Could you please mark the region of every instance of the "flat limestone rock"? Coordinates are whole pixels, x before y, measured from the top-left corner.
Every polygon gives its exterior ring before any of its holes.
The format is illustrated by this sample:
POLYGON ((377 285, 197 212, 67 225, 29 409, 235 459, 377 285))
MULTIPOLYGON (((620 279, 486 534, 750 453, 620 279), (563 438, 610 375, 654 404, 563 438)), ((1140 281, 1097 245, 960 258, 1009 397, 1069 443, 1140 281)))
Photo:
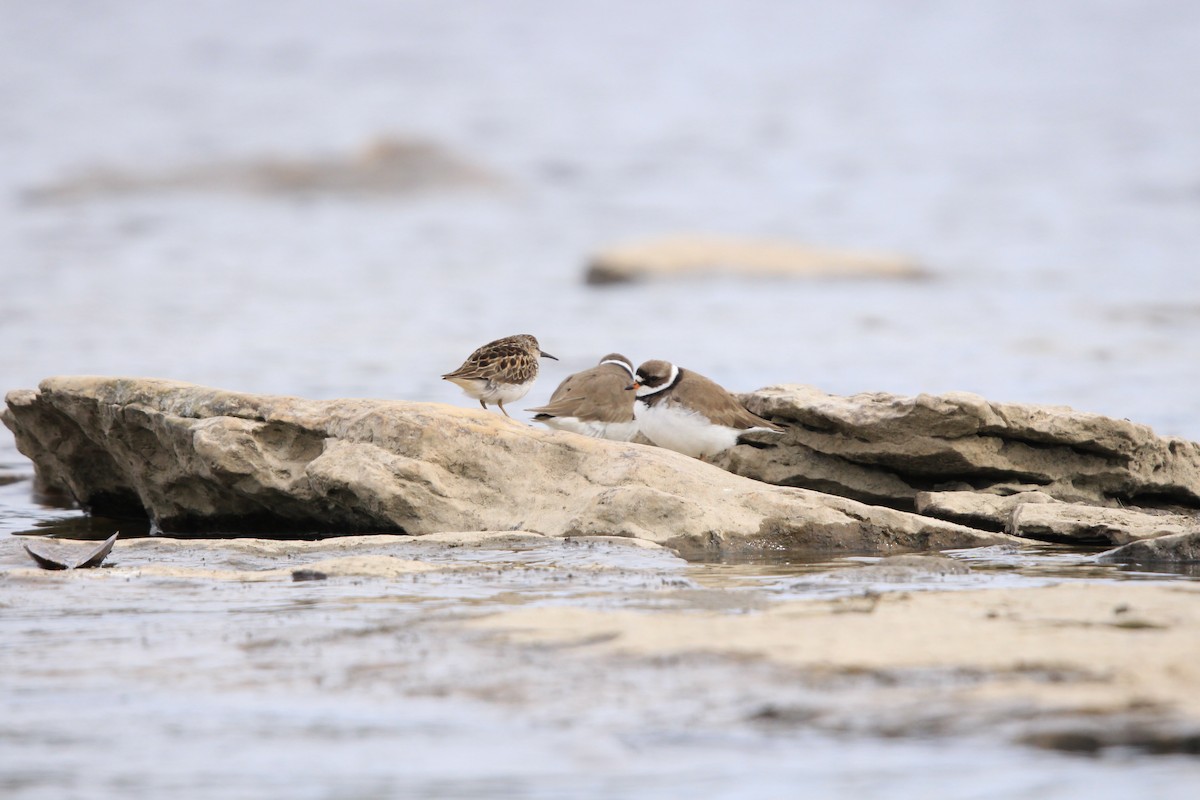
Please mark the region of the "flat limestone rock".
POLYGON ((436 404, 356 399, 322 401, 235 393, 171 381, 98 377, 60 377, 44 380, 37 390, 10 391, 3 419, 45 483, 62 487, 86 509, 105 514, 145 513, 161 531, 180 534, 227 533, 428 533, 474 531, 522 531, 562 537, 621 536, 645 539, 692 555, 794 548, 870 552, 971 547, 1016 541, 1010 537, 807 490, 764 485, 662 448, 598 440, 534 428, 490 412, 436 404))
POLYGON ((835 396, 806 385, 776 385, 739 396, 752 412, 790 426, 786 435, 772 437, 763 448, 736 446, 713 462, 735 473, 778 485, 805 487, 902 509, 915 509, 920 492, 969 491, 1000 495, 1037 491, 1059 501, 1105 506, 1160 507, 1181 511, 1200 508, 1200 444, 1158 436, 1147 426, 1063 407, 991 402, 975 394, 955 393, 909 397, 881 393, 835 396))
POLYGON ((1200 529, 1147 539, 1137 540, 1101 554, 1098 558, 1101 562, 1159 564, 1167 563, 1186 564, 1200 564, 1200 529))
POLYGON ((1016 508, 1028 503, 1039 504, 1059 502, 1049 495, 1038 491, 1019 492, 1009 495, 1003 495, 980 492, 958 491, 943 492, 918 492, 915 499, 917 513, 986 529, 1002 530, 1008 525, 1016 508))
POLYGON ((908 279, 924 277, 926 273, 907 258, 885 253, 810 247, 788 242, 737 239, 695 235, 666 237, 610 248, 592 257, 585 279, 588 284, 599 285, 657 279, 669 279, 717 275, 777 278, 877 278, 908 279))
POLYGON ((917 496, 918 513, 989 530, 1002 530, 1011 535, 1038 540, 1087 544, 1120 544, 1200 530, 1200 515, 1182 514, 1061 502, 1042 492, 1021 492, 1006 496, 977 492, 953 492, 919 492, 917 496))
POLYGON ((1128 509, 1099 507, 1079 504, 1054 503, 1050 504, 1021 504, 1014 509, 1005 531, 1011 535, 1044 540, 1062 540, 1095 543, 1126 544, 1134 541, 1178 534, 1200 532, 1200 518, 1191 515, 1173 514, 1153 514, 1128 509))

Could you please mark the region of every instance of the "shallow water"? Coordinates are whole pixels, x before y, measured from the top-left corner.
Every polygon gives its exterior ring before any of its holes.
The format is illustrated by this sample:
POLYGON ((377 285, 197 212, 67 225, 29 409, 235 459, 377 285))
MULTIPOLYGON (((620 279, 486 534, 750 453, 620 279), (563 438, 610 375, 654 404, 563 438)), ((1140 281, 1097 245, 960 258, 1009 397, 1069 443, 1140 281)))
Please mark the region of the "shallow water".
POLYGON ((10 797, 238 794, 247 797, 676 797, 683 791, 706 797, 788 797, 800 789, 812 797, 1190 797, 1200 773, 1196 759, 1111 750, 1089 758, 1021 748, 977 721, 955 736, 917 728, 881 739, 869 713, 855 714, 854 706, 869 701, 872 680, 845 676, 833 687, 743 659, 689 654, 662 660, 580 658, 573 647, 515 647, 460 630, 458 623, 508 607, 569 606, 654 612, 673 609, 745 614, 797 597, 869 598, 872 592, 994 588, 1108 578, 1058 564, 1051 578, 1036 567, 1056 559, 1039 548, 952 553, 975 571, 916 584, 856 582, 844 575, 876 559, 852 558, 774 565, 689 564, 667 552, 609 544, 531 543, 515 547, 449 549, 390 538, 342 552, 336 539, 288 553, 276 543, 232 542, 226 556, 156 539, 117 548, 108 561, 124 572, 36 573, 11 546, 0 559, 0 668, 6 676, 0 787, 10 797), (301 569, 329 555, 385 553, 451 569, 391 578, 247 581, 220 570, 301 569), (829 708, 844 707, 834 722, 814 727, 778 719, 774 709, 829 708), (210 574, 172 570, 210 562, 210 574))
MULTIPOLYGON (((1198 5, 1189 2, 923 3, 704 2, 494 3, 201 3, 182 8, 114 0, 99 5, 11 4, 0 17, 0 284, 0 391, 62 373, 149 374, 236 389, 320 397, 371 396, 470 404, 440 376, 484 340, 528 330, 555 356, 523 406, 543 403, 559 379, 615 349, 639 360, 665 356, 741 391, 779 382, 806 382, 836 393, 976 391, 992 399, 1063 404, 1150 424, 1161 433, 1200 439, 1200 197, 1198 5), (922 282, 709 280, 594 289, 581 282, 588 256, 603 246, 676 231, 769 237, 911 254, 933 274, 922 282), (75 182, 96 168, 152 177, 249 161, 348 157, 378 136, 426 140, 496 176, 491 184, 364 195, 337 191, 257 193, 196 187, 37 200, 36 189, 75 182)), ((110 587, 104 599, 73 592, 6 633, 3 657, 22 662, 36 632, 61 646, 70 678, 5 690, 0 772, 9 796, 208 794, 236 784, 249 796, 676 796, 774 796, 804 785, 812 796, 1191 797, 1193 764, 1119 756, 1084 762, 989 742, 890 741, 755 732, 665 700, 645 714, 571 723, 464 699, 395 695, 384 685, 331 699, 282 687, 189 694, 169 653, 193 624, 214 632, 236 613, 200 606, 101 626, 69 622, 78 610, 122 608, 121 592, 110 587), (75 668, 71 638, 88 635, 100 645, 151 653, 171 676, 138 689, 75 668)), ((766 562, 669 568, 695 592, 773 598, 869 589, 826 576, 858 561, 766 562)), ((1021 552, 955 553, 977 572, 937 582, 940 587, 1054 580, 1177 579, 1094 564, 1091 552, 1034 547, 1021 552)), ((116 524, 30 502, 29 465, 0 429, 0 538, 37 529, 96 537, 116 524)), ((548 602, 655 603, 618 579, 601 591, 540 586, 532 569, 502 579, 422 586, 420 607, 536 591, 548 602)), ((257 587, 253 607, 271 610, 310 590, 257 587)), ((337 606, 364 615, 381 604, 340 599, 337 606)))
POLYGON ((872 689, 850 675, 833 688, 747 660, 698 655, 661 660, 592 660, 574 657, 575 647, 512 647, 457 629, 459 622, 507 608, 554 607, 752 614, 783 601, 814 597, 859 602, 883 592, 1017 588, 1073 581, 1172 580, 1093 563, 1090 553, 1059 546, 994 547, 948 553, 971 572, 893 581, 858 580, 876 557, 783 556, 757 563, 688 563, 667 552, 606 543, 525 542, 491 548, 446 548, 414 538, 343 548, 338 538, 305 545, 234 540, 208 552, 185 540, 135 539, 115 549, 106 568, 77 575, 31 571, 13 533, 77 530, 78 513, 40 508, 21 498, 29 486, 0 487, 8 511, 0 520, 0 669, 6 676, 0 737, 0 790, 13 798, 152 795, 203 797, 232 791, 243 797, 675 797, 684 791, 705 797, 775 797, 802 791, 808 797, 1190 797, 1200 773, 1195 757, 1155 756, 1116 749, 1091 758, 1046 752, 1013 745, 1005 729, 968 721, 953 735, 914 728, 881 738, 876 727, 897 725, 854 712, 872 689), (385 554, 438 569, 389 578, 249 579, 257 569, 305 570, 331 556, 385 554), (776 719, 775 709, 831 709, 833 720, 816 726, 776 719))

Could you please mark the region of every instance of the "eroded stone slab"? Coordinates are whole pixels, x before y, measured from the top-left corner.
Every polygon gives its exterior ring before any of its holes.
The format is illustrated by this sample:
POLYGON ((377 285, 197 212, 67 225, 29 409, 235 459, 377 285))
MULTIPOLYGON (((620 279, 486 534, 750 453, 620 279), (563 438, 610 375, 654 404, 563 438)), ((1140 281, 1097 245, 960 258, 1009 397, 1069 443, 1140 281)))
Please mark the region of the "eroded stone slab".
POLYGON ((1036 491, 1060 501, 1105 506, 1200 508, 1200 444, 1158 436, 1147 426, 1062 407, 992 402, 968 392, 908 397, 882 393, 835 396, 809 386, 790 384, 770 387, 740 396, 752 412, 790 426, 786 435, 762 442, 766 447, 734 447, 715 462, 738 474, 779 485, 806 487, 903 509, 914 509, 922 492, 966 491, 1005 496, 1036 491))

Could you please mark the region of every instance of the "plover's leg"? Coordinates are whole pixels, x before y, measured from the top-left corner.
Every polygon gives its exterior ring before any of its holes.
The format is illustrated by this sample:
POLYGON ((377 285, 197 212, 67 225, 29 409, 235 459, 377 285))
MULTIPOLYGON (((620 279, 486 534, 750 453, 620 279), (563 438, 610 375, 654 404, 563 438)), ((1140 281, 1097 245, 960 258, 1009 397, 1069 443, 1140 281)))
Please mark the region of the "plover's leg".
POLYGON ((480 403, 482 408, 486 411, 487 410, 487 406, 485 402, 481 399, 480 398, 480 403))
POLYGON ((497 403, 499 408, 505 416, 511 418, 507 413, 504 408, 502 400, 497 403))

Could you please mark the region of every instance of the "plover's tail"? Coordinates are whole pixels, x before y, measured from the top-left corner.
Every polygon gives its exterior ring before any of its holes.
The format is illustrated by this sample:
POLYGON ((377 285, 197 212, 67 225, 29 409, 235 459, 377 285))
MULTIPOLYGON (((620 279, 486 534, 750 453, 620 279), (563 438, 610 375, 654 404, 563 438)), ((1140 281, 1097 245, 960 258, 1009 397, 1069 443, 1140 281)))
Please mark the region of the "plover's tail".
POLYGON ((749 435, 760 434, 773 434, 777 436, 784 434, 786 431, 781 429, 788 428, 784 423, 771 423, 771 425, 776 427, 755 427, 744 430, 738 436, 736 442, 739 445, 746 445, 758 449, 770 449, 778 446, 778 442, 764 441, 759 438, 750 438, 749 435))

